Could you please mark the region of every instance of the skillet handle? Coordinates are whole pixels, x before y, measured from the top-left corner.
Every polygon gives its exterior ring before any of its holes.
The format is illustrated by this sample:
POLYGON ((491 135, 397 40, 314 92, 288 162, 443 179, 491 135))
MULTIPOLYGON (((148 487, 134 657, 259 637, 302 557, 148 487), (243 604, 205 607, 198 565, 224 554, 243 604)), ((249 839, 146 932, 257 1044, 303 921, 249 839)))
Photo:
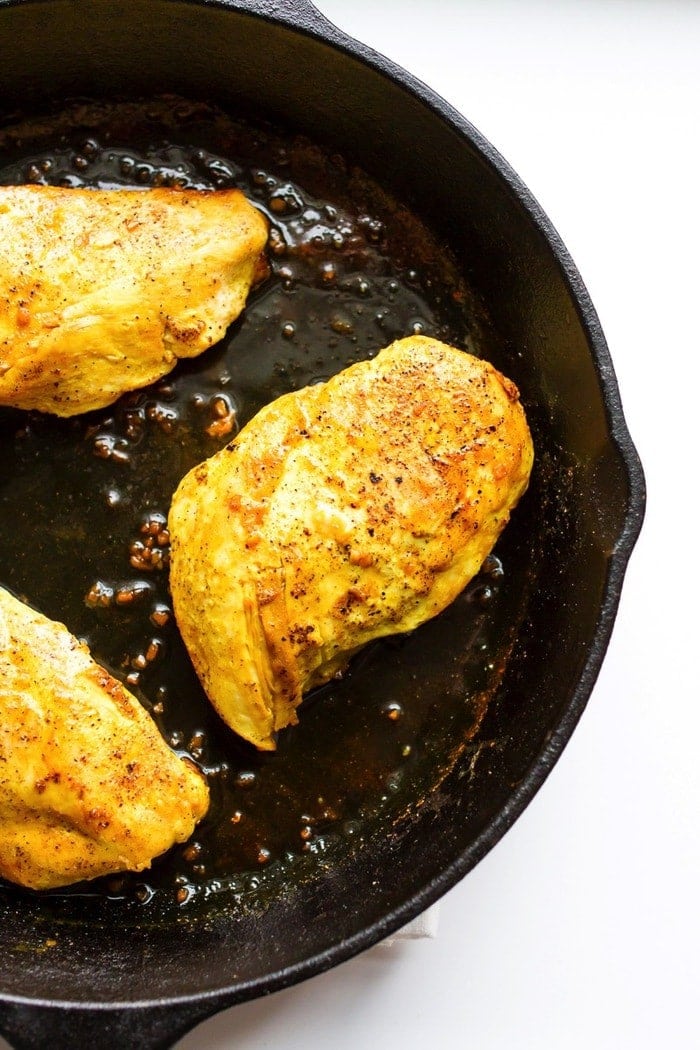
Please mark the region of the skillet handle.
POLYGON ((190 1002, 159 1007, 107 1009, 48 1007, 11 1003, 0 1004, 0 1032, 14 1050, 101 1050, 114 1047, 120 1050, 169 1050, 191 1029, 221 1008, 221 1004, 214 1002, 190 1002))

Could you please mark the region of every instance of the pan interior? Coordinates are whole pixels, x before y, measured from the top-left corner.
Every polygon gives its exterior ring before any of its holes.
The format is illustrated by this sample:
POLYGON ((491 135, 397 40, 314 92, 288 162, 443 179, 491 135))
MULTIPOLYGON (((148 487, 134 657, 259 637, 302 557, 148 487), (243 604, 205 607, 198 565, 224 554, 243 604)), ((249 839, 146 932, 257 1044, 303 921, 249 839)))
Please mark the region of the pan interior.
POLYGON ((410 213, 385 196, 372 181, 307 141, 230 119, 212 107, 171 98, 113 105, 79 103, 46 121, 21 122, 3 130, 0 182, 106 187, 174 184, 199 188, 238 185, 271 221, 270 275, 256 291, 243 317, 216 349, 181 365, 161 382, 100 411, 66 421, 7 409, 0 417, 3 437, 0 570, 3 584, 86 640, 93 654, 137 691, 172 745, 207 771, 214 803, 195 840, 173 851, 148 874, 104 879, 77 889, 83 901, 93 894, 122 900, 193 906, 195 897, 246 892, 303 854, 322 856, 337 840, 362 835, 365 821, 406 801, 428 791, 476 728, 498 676, 499 648, 491 636, 504 634, 494 609, 504 588, 502 563, 494 557, 437 629, 374 646, 357 660, 348 674, 307 699, 300 727, 282 733, 276 755, 260 755, 225 729, 206 700, 179 637, 170 607, 165 526, 172 493, 185 472, 224 445, 259 407, 288 391, 323 379, 403 335, 420 331, 478 351, 486 338, 476 305, 448 253, 410 213))

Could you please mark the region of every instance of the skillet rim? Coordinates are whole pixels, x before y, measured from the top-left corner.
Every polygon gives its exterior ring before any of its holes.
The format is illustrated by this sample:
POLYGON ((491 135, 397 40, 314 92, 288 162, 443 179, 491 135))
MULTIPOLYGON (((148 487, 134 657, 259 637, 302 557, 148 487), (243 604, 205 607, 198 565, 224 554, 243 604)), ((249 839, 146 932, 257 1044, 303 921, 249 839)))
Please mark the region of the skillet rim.
MULTIPOLYGON (((240 13, 313 38, 319 43, 369 67, 418 100, 433 117, 447 125, 478 154, 521 209, 544 241, 575 307, 600 386, 609 440, 620 458, 627 487, 627 501, 621 526, 610 555, 604 588, 595 625, 578 680, 544 747, 539 751, 507 801, 473 841, 431 881, 371 925, 309 957, 266 976, 189 994, 133 1000, 83 1002, 65 999, 36 999, 0 991, 0 1001, 22 1006, 103 1013, 196 1005, 208 1008, 191 1021, 193 1025, 221 1009, 291 986, 353 957, 405 925, 456 885, 500 840, 536 795, 564 750, 590 698, 612 635, 627 566, 643 524, 646 496, 643 469, 625 419, 614 366, 601 324, 581 275, 551 220, 510 164, 470 121, 426 84, 392 60, 339 29, 307 0, 160 0, 164 4, 186 8, 205 7, 240 13)), ((0 18, 4 9, 37 4, 47 6, 52 0, 0 0, 0 18)))

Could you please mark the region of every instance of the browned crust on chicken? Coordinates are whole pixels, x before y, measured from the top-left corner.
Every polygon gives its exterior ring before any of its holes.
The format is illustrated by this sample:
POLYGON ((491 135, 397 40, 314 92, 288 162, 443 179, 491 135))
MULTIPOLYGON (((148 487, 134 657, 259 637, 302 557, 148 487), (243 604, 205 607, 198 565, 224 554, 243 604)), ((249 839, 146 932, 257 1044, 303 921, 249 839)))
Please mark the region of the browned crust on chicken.
POLYGON ((480 568, 528 483, 534 450, 516 386, 488 363, 431 339, 416 336, 393 343, 373 360, 357 363, 326 383, 288 394, 263 409, 228 447, 191 472, 178 487, 169 516, 172 545, 171 585, 178 623, 204 687, 219 712, 236 731, 264 750, 275 747, 275 731, 297 720, 295 711, 304 693, 342 669, 356 649, 383 635, 411 630, 446 607, 480 568))
POLYGON ((174 843, 186 840, 207 811, 209 798, 205 779, 189 761, 181 759, 167 746, 149 715, 128 690, 93 660, 88 651, 62 625, 39 614, 0 588, 0 876, 32 889, 53 888, 113 872, 142 870, 174 843))
POLYGON ((170 372, 179 358, 196 356, 221 339, 230 323, 241 313, 253 283, 261 277, 268 222, 237 189, 208 192, 163 188, 107 191, 39 186, 0 186, 0 404, 68 416, 108 405, 123 393, 150 384, 170 372))

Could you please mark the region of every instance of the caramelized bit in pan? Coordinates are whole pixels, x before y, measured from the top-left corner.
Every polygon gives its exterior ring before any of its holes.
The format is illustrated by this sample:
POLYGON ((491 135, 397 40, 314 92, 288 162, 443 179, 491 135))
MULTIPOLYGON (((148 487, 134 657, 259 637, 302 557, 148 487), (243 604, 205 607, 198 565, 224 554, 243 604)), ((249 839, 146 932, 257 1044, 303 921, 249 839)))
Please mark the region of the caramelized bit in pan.
POLYGON ((55 888, 108 873, 142 870, 174 843, 186 841, 207 810, 209 801, 205 780, 190 762, 180 758, 166 745, 150 716, 124 686, 93 660, 87 650, 62 625, 35 612, 0 588, 0 876, 33 889, 55 888))
POLYGON ((1 186, 0 191, 0 404, 68 416, 109 405, 125 392, 148 385, 168 373, 180 358, 197 356, 222 338, 228 325, 242 312, 252 284, 261 277, 261 255, 267 239, 267 222, 238 189, 207 192, 161 188, 145 190, 94 190, 36 186, 1 186))
POLYGON ((373 639, 413 629, 443 610, 478 572, 527 485, 533 457, 532 443, 516 387, 490 364, 432 339, 416 336, 397 341, 372 360, 353 365, 330 380, 286 395, 262 409, 230 445, 191 471, 177 489, 170 512, 171 584, 177 622, 203 685, 214 706, 234 730, 263 750, 274 749, 276 731, 296 721, 295 711, 305 693, 342 670, 356 651, 373 639))

